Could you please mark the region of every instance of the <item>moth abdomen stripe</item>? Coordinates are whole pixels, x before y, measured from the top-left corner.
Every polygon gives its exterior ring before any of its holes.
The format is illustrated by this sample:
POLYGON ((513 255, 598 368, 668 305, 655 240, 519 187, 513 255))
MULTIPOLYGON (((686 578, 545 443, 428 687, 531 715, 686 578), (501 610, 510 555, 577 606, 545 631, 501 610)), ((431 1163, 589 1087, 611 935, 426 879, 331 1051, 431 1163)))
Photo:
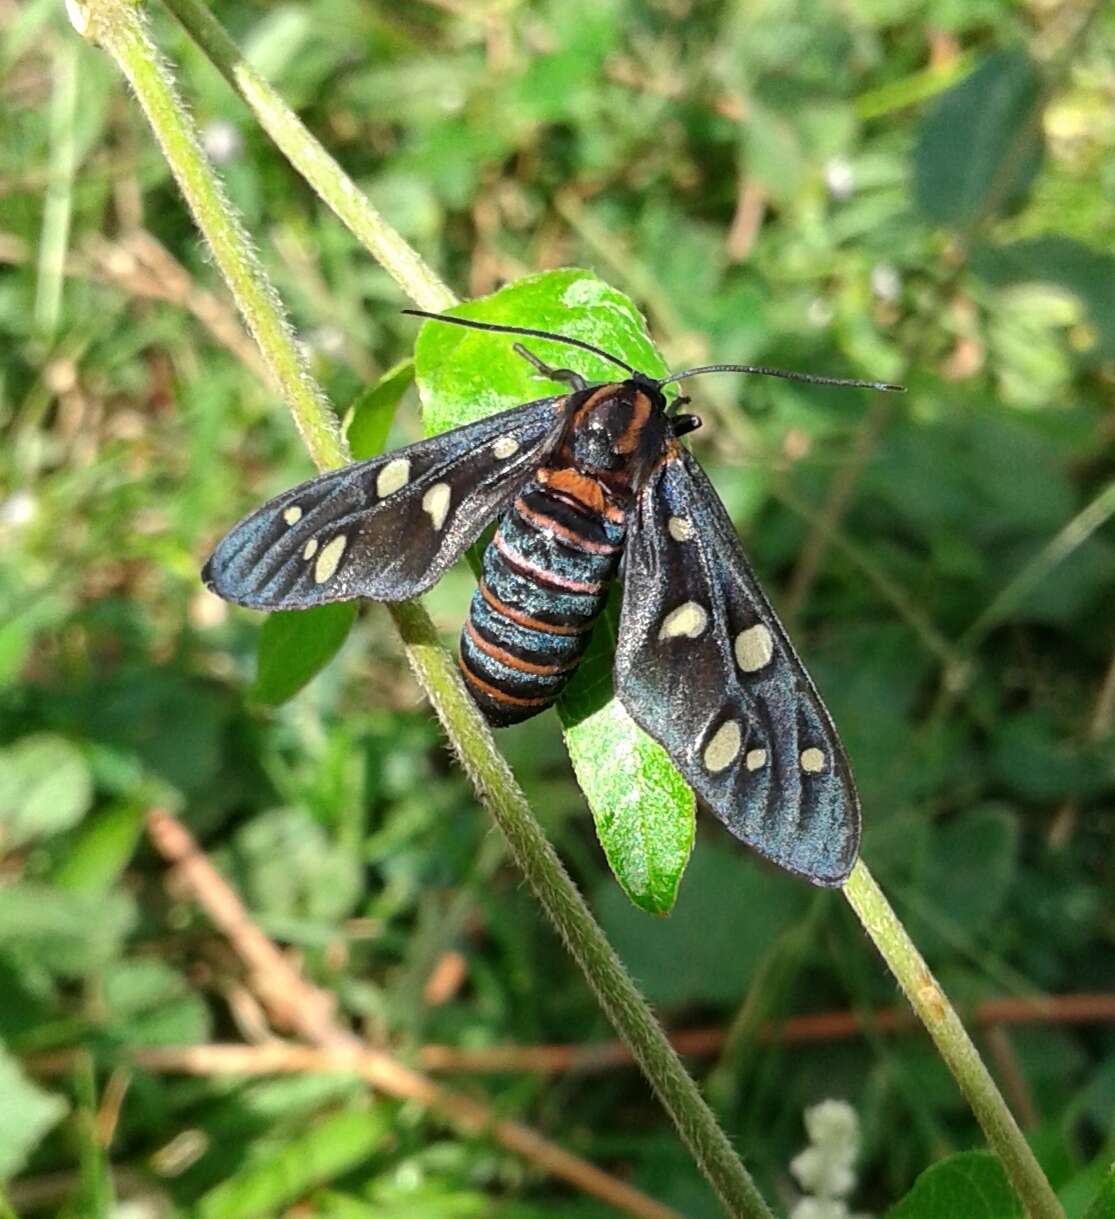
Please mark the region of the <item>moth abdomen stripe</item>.
MULTIPOLYGON (((597 536, 591 536, 588 526, 597 523, 583 517, 575 524, 568 519, 564 521, 558 518, 564 515, 568 518, 574 514, 558 511, 562 506, 559 501, 550 500, 551 513, 547 514, 527 501, 525 496, 515 501, 514 510, 524 522, 541 531, 550 533, 566 545, 576 550, 592 554, 610 556, 621 554, 623 547, 622 541, 613 542, 597 536)), ((604 532, 597 527, 596 533, 604 532)))
POLYGON ((572 635, 530 630, 496 612, 481 596, 474 595, 468 618, 480 638, 490 646, 509 653, 528 664, 544 666, 557 666, 563 669, 574 667, 586 647, 587 634, 572 635))
POLYGON ((501 532, 497 532, 492 544, 510 566, 518 573, 548 590, 598 596, 605 591, 605 582, 598 580, 579 580, 550 569, 541 565, 516 549, 508 542, 501 532))
POLYGON ((579 656, 575 656, 562 663, 542 663, 526 658, 507 648, 501 647, 487 638, 478 631, 474 621, 470 618, 466 623, 465 629, 472 645, 489 658, 504 666, 533 676, 552 677, 567 673, 576 666, 579 656))
POLYGON ((623 526, 610 525, 581 506, 565 504, 536 483, 527 488, 505 514, 484 557, 484 578, 473 599, 460 643, 463 671, 479 704, 493 723, 508 724, 527 718, 556 700, 572 675, 586 646, 591 625, 602 609, 622 553, 623 526))
POLYGON ((490 723, 496 726, 508 726, 538 714, 552 703, 553 698, 546 696, 526 698, 508 693, 474 673, 466 661, 463 647, 457 662, 472 696, 490 723))
POLYGON ((604 602, 602 594, 581 593, 572 590, 541 586, 536 578, 510 564, 494 543, 486 549, 484 557, 484 578, 486 586, 501 604, 520 614, 525 615, 544 630, 562 627, 576 628, 575 634, 587 630, 604 602))
POLYGON ((571 623, 551 622, 533 617, 518 610, 503 601, 491 590, 486 580, 482 578, 477 594, 493 612, 522 627, 533 632, 572 637, 578 637, 591 630, 592 620, 583 620, 571 623))
MULTIPOLYGON (((460 640, 460 650, 473 674, 497 687, 506 694, 522 698, 555 698, 570 676, 570 671, 558 669, 544 674, 530 671, 514 663, 515 658, 508 653, 503 657, 494 656, 477 645, 466 624, 460 640)), ((531 666, 536 669, 542 666, 531 666)))

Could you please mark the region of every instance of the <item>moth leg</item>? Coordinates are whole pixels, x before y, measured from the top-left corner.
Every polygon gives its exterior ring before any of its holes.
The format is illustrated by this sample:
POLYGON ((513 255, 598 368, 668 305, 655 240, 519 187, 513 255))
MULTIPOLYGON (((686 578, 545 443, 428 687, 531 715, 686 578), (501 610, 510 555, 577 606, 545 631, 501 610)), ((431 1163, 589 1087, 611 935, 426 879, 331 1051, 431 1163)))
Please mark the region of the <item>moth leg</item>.
POLYGON ((515 343, 513 348, 515 352, 528 361, 538 372, 542 376, 550 380, 569 384, 577 391, 587 388, 587 381, 573 370, 550 367, 521 344, 515 343))

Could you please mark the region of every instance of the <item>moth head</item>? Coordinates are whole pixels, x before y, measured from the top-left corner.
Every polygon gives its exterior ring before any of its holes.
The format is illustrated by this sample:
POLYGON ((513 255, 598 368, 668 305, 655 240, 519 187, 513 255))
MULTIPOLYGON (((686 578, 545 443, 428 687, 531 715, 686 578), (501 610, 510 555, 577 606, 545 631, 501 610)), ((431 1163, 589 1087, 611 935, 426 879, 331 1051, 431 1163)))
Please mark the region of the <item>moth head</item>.
POLYGON ((667 428, 664 415, 665 399, 655 383, 648 379, 634 378, 626 381, 591 387, 584 391, 584 399, 575 415, 569 439, 572 455, 581 469, 614 470, 629 462, 632 455, 667 428))

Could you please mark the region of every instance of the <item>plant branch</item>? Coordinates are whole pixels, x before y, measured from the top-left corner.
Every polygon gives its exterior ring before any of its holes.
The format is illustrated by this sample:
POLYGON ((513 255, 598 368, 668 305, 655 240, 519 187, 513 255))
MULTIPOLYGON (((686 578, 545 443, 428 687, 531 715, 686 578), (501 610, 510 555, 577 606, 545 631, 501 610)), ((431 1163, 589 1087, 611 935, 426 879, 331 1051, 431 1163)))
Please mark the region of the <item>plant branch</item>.
MULTIPOLYGON (((534 818, 505 760, 497 751, 488 726, 465 689, 426 612, 415 602, 389 607, 418 680, 429 697, 466 772, 507 838, 516 860, 616 1029, 627 1043, 695 1159, 730 1215, 747 1219, 770 1219, 771 1213, 723 1131, 534 818)), ((171 76, 159 59, 135 5, 126 0, 69 0, 68 11, 78 31, 103 47, 119 64, 152 126, 198 224, 281 388, 316 464, 323 469, 343 463, 348 453, 333 415, 299 353, 277 297, 199 144, 194 125, 175 93, 171 76)))
POLYGON ((993 1150, 1001 1160, 1008 1177, 1031 1219, 1065 1219, 1064 1211, 960 1019, 862 860, 858 861, 843 889, 846 899, 894 975, 960 1087, 993 1150))
POLYGON ((330 154, 323 148, 269 83, 251 66, 202 0, 164 0, 168 8, 248 106, 277 147, 400 287, 420 308, 441 313, 456 303, 456 297, 422 258, 383 218, 330 154))

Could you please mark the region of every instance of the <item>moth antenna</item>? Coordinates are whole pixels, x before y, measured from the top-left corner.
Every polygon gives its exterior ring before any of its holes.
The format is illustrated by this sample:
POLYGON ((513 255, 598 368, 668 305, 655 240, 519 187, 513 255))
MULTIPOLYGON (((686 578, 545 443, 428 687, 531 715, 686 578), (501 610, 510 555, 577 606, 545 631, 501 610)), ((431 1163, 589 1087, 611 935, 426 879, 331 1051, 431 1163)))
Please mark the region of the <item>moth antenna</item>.
POLYGON ((507 324, 495 324, 413 309, 403 309, 402 313, 412 316, 484 331, 514 334, 548 340, 587 351, 603 358, 634 376, 638 375, 634 368, 619 358, 602 349, 582 340, 546 331, 507 324))
POLYGON ((906 392, 906 386, 867 380, 837 378, 760 366, 728 364, 717 364, 697 367, 673 374, 656 382, 659 388, 687 377, 718 372, 735 372, 768 376, 808 383, 851 388, 861 388, 884 392, 906 392))

